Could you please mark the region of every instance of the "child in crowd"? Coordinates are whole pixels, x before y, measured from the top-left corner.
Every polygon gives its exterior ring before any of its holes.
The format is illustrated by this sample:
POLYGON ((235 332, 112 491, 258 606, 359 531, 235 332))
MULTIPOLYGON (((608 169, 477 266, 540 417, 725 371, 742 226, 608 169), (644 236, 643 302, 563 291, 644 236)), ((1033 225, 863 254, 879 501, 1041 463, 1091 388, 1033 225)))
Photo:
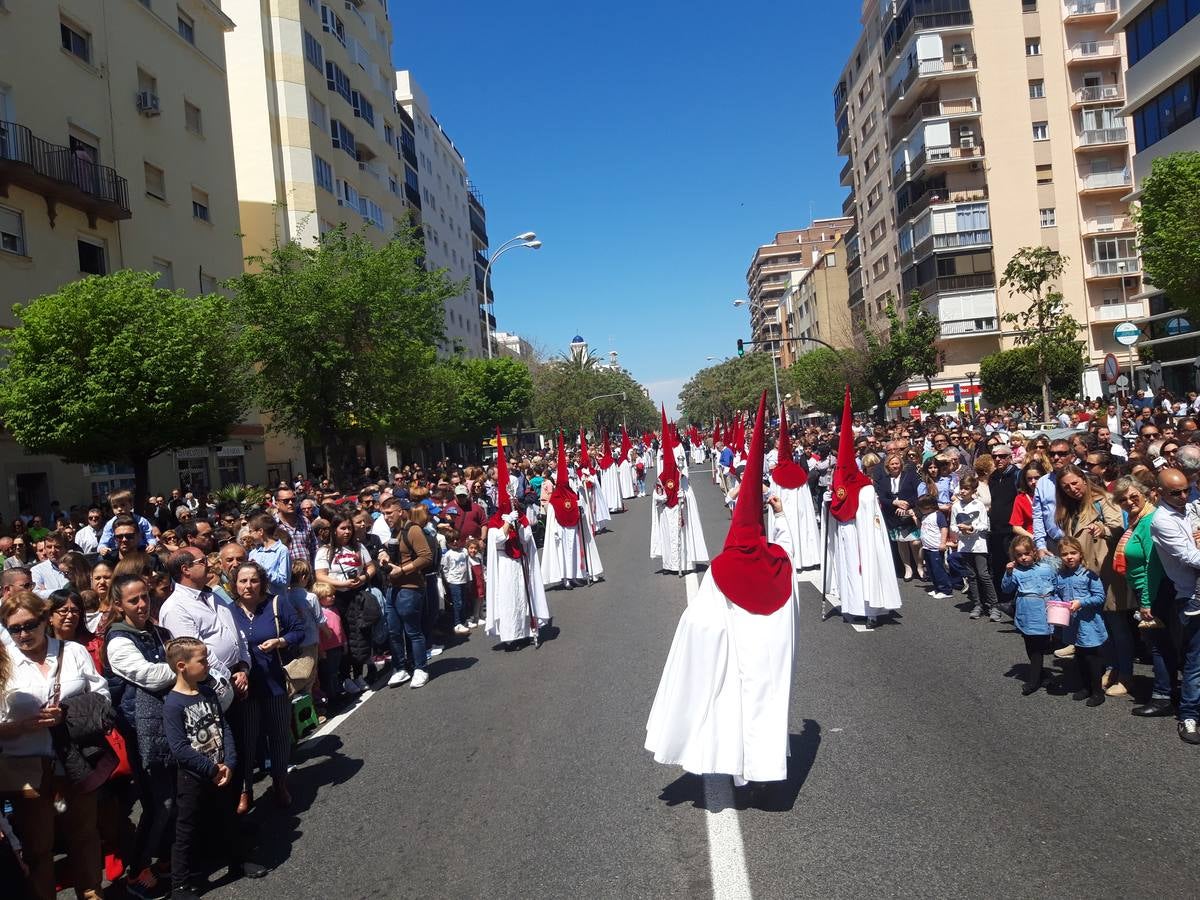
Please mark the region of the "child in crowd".
POLYGON ((959 565, 966 580, 968 596, 973 606, 970 617, 975 620, 986 614, 992 622, 1001 622, 1001 614, 997 606, 998 600, 991 574, 987 541, 989 529, 989 516, 986 507, 976 495, 980 481, 974 473, 966 472, 960 479, 956 496, 952 504, 949 522, 950 542, 957 545, 959 565))
POLYGON ((473 612, 466 624, 470 627, 479 627, 483 625, 483 607, 486 596, 485 565, 482 553, 482 547, 479 540, 472 538, 467 543, 467 552, 473 590, 473 612))
POLYGON ((237 760, 232 732, 221 711, 220 701, 214 691, 204 683, 209 674, 208 649, 198 638, 182 637, 167 642, 166 661, 176 673, 176 685, 163 702, 164 732, 177 767, 176 830, 172 856, 172 899, 189 900, 199 897, 199 876, 194 867, 194 855, 200 822, 207 813, 216 819, 208 833, 223 842, 231 877, 261 877, 266 874, 266 868, 245 860, 233 805, 220 792, 230 784, 237 760))
POLYGON ((450 528, 445 535, 447 546, 441 557, 440 569, 451 601, 453 613, 453 632, 460 636, 469 634, 470 628, 465 622, 464 615, 471 578, 469 556, 464 548, 461 534, 456 530, 450 528))
POLYGON ((646 472, 645 463, 639 459, 635 466, 635 474, 637 493, 637 497, 646 497, 646 472))
POLYGON ((1023 637, 1029 664, 1025 682, 1021 692, 1023 696, 1031 695, 1041 686, 1043 678, 1043 659, 1050 648, 1052 629, 1048 622, 1046 600, 1055 595, 1056 568, 1050 561, 1040 558, 1033 540, 1026 536, 1018 536, 1010 543, 1010 559, 1001 586, 1003 592, 1016 594, 1014 623, 1023 637))
POLYGON ((335 605, 335 591, 329 583, 319 582, 313 585, 313 592, 317 598, 323 613, 324 621, 319 630, 319 651, 318 672, 320 689, 326 710, 340 705, 343 692, 339 672, 346 643, 342 619, 335 605))
POLYGON ((291 682, 297 693, 308 693, 317 679, 317 666, 319 655, 320 628, 324 621, 324 612, 313 590, 315 579, 312 567, 306 559, 294 559, 290 566, 290 585, 285 595, 292 604, 304 624, 304 637, 296 657, 285 667, 291 682))
POLYGON ((1101 613, 1105 602, 1105 590, 1098 574, 1082 566, 1083 550, 1081 543, 1073 536, 1065 536, 1060 540, 1058 549, 1062 564, 1055 579, 1055 592, 1059 600, 1071 603, 1072 620, 1065 630, 1064 641, 1075 646, 1074 659, 1081 687, 1071 695, 1074 700, 1086 700, 1087 706, 1094 707, 1104 703, 1106 697, 1101 685, 1105 662, 1100 651, 1108 638, 1107 630, 1101 613))
POLYGON ((930 596, 936 599, 948 599, 954 595, 949 575, 946 569, 944 553, 948 538, 948 517, 939 507, 937 495, 933 494, 924 494, 917 500, 917 508, 920 519, 920 534, 925 567, 931 583, 930 596))

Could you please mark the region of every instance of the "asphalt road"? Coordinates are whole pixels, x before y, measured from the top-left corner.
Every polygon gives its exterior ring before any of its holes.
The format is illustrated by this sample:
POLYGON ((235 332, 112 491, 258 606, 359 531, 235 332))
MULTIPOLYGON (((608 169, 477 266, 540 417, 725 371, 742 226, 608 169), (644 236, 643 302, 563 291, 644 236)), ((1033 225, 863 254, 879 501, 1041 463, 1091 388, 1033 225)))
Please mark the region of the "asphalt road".
MULTIPOLYGON (((713 894, 702 780, 656 764, 642 748, 646 717, 685 597, 684 583, 648 560, 649 501, 634 499, 599 540, 608 580, 597 586, 549 595, 557 633, 538 650, 502 651, 478 631, 431 664, 427 688, 380 690, 330 734, 303 743, 292 780, 295 810, 283 815, 264 805, 249 817, 258 841, 257 859, 275 868, 265 880, 214 886, 212 898, 419 898, 705 897, 713 894)), ((1080 897, 1195 897, 1195 774, 1200 752, 1176 739, 1173 720, 1134 720, 1129 701, 1113 699, 1095 710, 1070 700, 1061 687, 1023 699, 1018 692, 1024 657, 1012 626, 970 621, 962 609, 905 586, 903 614, 871 633, 859 633, 837 620, 819 622, 819 593, 803 587, 801 643, 792 700, 790 779, 760 796, 737 794, 734 802, 753 897, 1080 897)), ((710 552, 719 550, 728 521, 717 490, 698 472, 695 484, 710 552)))

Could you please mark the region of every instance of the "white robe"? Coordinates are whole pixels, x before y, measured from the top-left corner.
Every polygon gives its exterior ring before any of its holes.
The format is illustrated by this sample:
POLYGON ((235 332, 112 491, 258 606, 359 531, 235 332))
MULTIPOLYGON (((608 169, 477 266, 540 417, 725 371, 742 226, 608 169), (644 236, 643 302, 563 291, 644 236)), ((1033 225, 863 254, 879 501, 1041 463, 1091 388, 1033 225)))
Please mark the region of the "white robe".
POLYGON ((821 538, 813 505, 812 493, 807 485, 792 489, 784 489, 772 480, 768 492, 768 496, 779 496, 783 506, 783 513, 787 522, 793 545, 797 550, 793 557, 797 570, 821 566, 822 561, 821 557, 822 551, 821 538))
POLYGON ((487 541, 486 598, 485 632, 489 636, 507 642, 531 637, 530 607, 542 626, 550 619, 550 611, 540 576, 538 552, 530 528, 518 526, 524 558, 514 560, 504 551, 505 537, 502 528, 489 529, 487 541))
POLYGON ((843 615, 874 618, 887 611, 901 608, 901 601, 889 540, 874 488, 869 485, 861 488, 857 514, 853 521, 843 523, 831 518, 830 525, 834 530, 831 535, 828 586, 831 602, 840 607, 843 615))
POLYGON ((633 464, 627 459, 620 462, 616 468, 619 485, 620 495, 621 499, 626 499, 635 497, 636 493, 633 474, 633 464))
POLYGON ((610 513, 623 510, 622 495, 619 476, 619 467, 615 463, 607 469, 600 469, 600 485, 604 500, 610 513))
POLYGON ((585 579, 598 580, 603 577, 603 568, 594 536, 588 523, 586 510, 581 510, 578 527, 566 529, 558 524, 553 505, 548 502, 545 508, 546 523, 544 544, 540 559, 542 583, 547 586, 557 585, 567 580, 580 580, 585 579), (586 569, 581 558, 581 550, 579 542, 582 538, 584 543, 582 552, 586 555, 587 562, 586 569))
POLYGON ((607 500, 603 493, 598 475, 594 474, 584 474, 581 479, 582 485, 581 499, 586 498, 588 516, 596 530, 602 530, 612 520, 607 500))
POLYGON ((691 460, 693 465, 699 465, 703 464, 705 451, 702 443, 694 443, 691 448, 691 460))
MULTIPOLYGON (((789 741, 788 718, 798 623, 795 581, 790 599, 771 615, 754 615, 727 601, 709 570, 705 574, 697 594, 681 615, 648 720, 645 746, 660 764, 679 765, 693 774, 724 774, 733 776, 737 782, 786 780, 789 741)), ((771 540, 787 550, 790 537, 782 518, 771 516, 771 540)))
POLYGON ((650 558, 661 557, 663 570, 674 572, 695 570, 697 563, 708 563, 709 557, 698 514, 698 508, 693 491, 683 479, 680 492, 680 504, 672 509, 666 505, 666 495, 656 488, 653 494, 650 548, 650 558), (686 522, 685 534, 681 535, 679 524, 681 511, 680 505, 686 522))

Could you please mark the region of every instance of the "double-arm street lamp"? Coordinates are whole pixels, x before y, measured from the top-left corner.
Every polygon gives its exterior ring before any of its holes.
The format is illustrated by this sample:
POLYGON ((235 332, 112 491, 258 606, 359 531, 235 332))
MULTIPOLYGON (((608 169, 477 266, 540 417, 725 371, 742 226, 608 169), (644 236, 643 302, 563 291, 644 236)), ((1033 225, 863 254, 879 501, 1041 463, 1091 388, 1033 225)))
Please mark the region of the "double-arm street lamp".
POLYGON ((487 355, 489 359, 493 357, 492 340, 490 321, 492 301, 489 291, 490 273, 493 264, 507 251, 519 247, 537 250, 542 246, 542 242, 536 239, 536 233, 529 231, 510 239, 500 246, 488 259, 484 272, 483 285, 485 333, 487 348, 487 355))

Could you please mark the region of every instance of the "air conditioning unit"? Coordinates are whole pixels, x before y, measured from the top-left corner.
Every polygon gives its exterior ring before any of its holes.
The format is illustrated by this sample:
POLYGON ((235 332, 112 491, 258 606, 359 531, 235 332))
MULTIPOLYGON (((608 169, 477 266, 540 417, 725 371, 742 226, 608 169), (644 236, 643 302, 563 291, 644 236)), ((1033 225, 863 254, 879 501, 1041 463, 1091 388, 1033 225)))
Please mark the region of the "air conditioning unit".
POLYGON ((965 67, 967 63, 967 55, 966 48, 962 45, 954 45, 951 52, 953 64, 958 67, 965 67))
POLYGON ((147 117, 154 117, 160 115, 160 102, 157 94, 147 91, 137 92, 136 99, 137 108, 140 114, 147 117))
POLYGON ((960 149, 974 149, 975 146, 975 142, 973 134, 969 134, 961 137, 960 140, 960 149))

